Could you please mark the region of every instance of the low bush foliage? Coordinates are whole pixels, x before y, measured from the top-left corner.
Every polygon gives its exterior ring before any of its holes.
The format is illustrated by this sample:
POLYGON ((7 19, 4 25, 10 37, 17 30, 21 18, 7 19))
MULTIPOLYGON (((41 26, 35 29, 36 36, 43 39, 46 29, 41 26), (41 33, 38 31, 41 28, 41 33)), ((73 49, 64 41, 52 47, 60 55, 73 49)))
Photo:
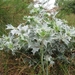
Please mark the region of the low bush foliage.
POLYGON ((34 60, 35 60, 37 64, 38 62, 38 60, 41 60, 41 63, 43 67, 45 66, 43 64, 46 62, 50 62, 47 64, 49 64, 53 65, 55 62, 55 60, 59 61, 60 60, 63 62, 68 62, 68 63, 70 62, 68 58, 68 54, 70 58, 72 54, 72 49, 74 48, 73 46, 75 43, 75 28, 73 27, 71 27, 66 24, 61 20, 59 19, 58 21, 53 19, 54 20, 50 20, 48 13, 41 7, 37 8, 33 8, 30 12, 31 15, 34 14, 33 16, 24 16, 25 23, 21 23, 21 24, 17 26, 19 27, 15 27, 10 24, 8 24, 6 29, 10 31, 8 35, 9 36, 3 35, 0 39, 0 50, 3 50, 9 52, 11 50, 13 55, 17 53, 18 51, 23 50, 22 52, 24 52, 26 54, 31 54, 29 55, 33 54, 33 56, 36 56, 34 60), (39 59, 38 58, 39 56, 39 59))

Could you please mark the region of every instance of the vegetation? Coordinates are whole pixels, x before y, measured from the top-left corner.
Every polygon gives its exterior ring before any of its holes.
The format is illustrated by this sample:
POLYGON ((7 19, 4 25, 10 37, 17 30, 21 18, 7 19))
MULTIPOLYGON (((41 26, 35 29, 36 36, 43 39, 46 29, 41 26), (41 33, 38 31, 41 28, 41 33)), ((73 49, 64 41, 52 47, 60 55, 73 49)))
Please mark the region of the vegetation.
MULTIPOLYGON (((75 46, 75 28, 67 25, 64 21, 60 20, 61 19, 57 20, 57 21, 52 18, 53 19, 48 18, 50 17, 46 11, 41 7, 37 8, 34 8, 31 6, 29 6, 33 8, 32 10, 31 10, 29 15, 24 16, 23 20, 25 21, 21 22, 21 20, 19 25, 15 25, 15 22, 14 25, 10 24, 6 25, 7 26, 6 30, 8 30, 8 34, 7 35, 3 34, 0 39, 0 50, 2 50, 0 54, 0 64, 1 62, 0 68, 1 74, 6 75, 61 75, 74 75, 75 73, 75 63, 74 65, 75 59, 75 50, 74 52, 75 46)), ((18 23, 17 20, 16 22, 18 23)))
POLYGON ((63 19, 67 20, 69 25, 75 26, 75 21, 74 23, 75 15, 75 0, 55 0, 58 2, 55 2, 59 5, 60 9, 58 15, 57 13, 57 17, 63 19))
POLYGON ((0 0, 0 35, 4 34, 3 33, 7 34, 6 30, 5 29, 6 26, 4 25, 8 24, 12 24, 16 26, 20 23, 24 22, 23 21, 23 19, 22 19, 24 15, 28 15, 29 11, 29 9, 27 8, 29 4, 30 4, 32 0, 0 0))

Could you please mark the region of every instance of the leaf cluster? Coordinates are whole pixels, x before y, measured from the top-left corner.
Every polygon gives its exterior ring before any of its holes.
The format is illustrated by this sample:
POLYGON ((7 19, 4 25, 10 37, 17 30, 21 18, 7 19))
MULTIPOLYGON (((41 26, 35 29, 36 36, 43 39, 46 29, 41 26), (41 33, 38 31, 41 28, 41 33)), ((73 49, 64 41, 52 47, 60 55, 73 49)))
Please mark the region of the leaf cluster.
MULTIPOLYGON (((13 54, 14 54, 18 51, 22 50, 23 49, 25 53, 26 53, 30 52, 29 53, 34 55, 38 54, 39 58, 40 57, 42 56, 40 52, 43 52, 43 56, 44 54, 43 59, 44 61, 48 61, 51 63, 49 64, 54 64, 54 61, 57 60, 68 61, 66 53, 70 52, 71 54, 72 46, 69 47, 70 43, 75 43, 75 28, 73 27, 71 27, 66 24, 61 20, 60 19, 58 20, 50 20, 49 17, 48 13, 41 7, 37 8, 33 8, 30 13, 32 14, 35 13, 37 14, 35 14, 36 15, 30 16, 24 16, 25 23, 22 23, 16 27, 15 27, 10 24, 8 24, 6 29, 11 31, 9 33, 9 35, 7 35, 9 36, 3 35, 1 39, 0 37, 0 50, 10 51, 11 49, 12 53, 13 54), (36 12, 37 9, 38 11, 38 13, 37 13, 36 12), (30 49, 32 50, 29 50, 30 49)), ((35 59, 39 60, 38 58, 35 59)))

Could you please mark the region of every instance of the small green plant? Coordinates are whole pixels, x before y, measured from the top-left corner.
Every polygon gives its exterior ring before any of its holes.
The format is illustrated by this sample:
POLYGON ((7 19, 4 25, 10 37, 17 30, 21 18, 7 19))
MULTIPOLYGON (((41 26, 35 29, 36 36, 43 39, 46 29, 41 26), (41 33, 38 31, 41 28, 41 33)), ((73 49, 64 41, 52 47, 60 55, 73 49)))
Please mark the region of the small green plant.
POLYGON ((3 35, 0 39, 0 50, 10 51, 11 50, 13 55, 17 53, 18 51, 22 50, 27 54, 33 54, 33 56, 38 55, 38 56, 34 58, 37 58, 33 60, 37 61, 36 62, 37 64, 40 59, 41 66, 42 64, 42 69, 43 75, 45 74, 48 75, 48 66, 49 64, 52 65, 54 64, 56 60, 59 61, 61 60, 63 62, 69 62, 68 57, 68 53, 72 54, 71 53, 72 48, 73 44, 72 46, 69 44, 75 43, 74 41, 75 35, 75 28, 73 27, 71 27, 66 24, 61 20, 55 21, 57 20, 50 20, 49 17, 48 13, 41 7, 37 8, 33 8, 30 12, 30 14, 35 14, 32 16, 24 16, 25 23, 21 23, 18 27, 15 27, 10 24, 8 24, 6 29, 10 30, 9 34, 7 35, 9 36, 3 35), (45 73, 45 64, 47 66, 47 70, 45 73), (39 57, 39 59, 38 59, 37 57, 39 57))

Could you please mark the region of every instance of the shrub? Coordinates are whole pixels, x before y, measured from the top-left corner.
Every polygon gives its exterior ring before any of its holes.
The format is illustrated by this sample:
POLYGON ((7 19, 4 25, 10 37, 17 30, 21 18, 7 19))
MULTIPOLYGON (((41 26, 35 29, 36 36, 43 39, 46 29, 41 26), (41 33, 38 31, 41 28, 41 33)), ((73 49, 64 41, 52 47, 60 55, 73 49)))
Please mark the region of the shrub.
POLYGON ((10 51, 11 49, 12 53, 13 54, 17 54, 15 53, 21 50, 26 53, 33 54, 33 56, 37 55, 39 56, 36 56, 41 58, 39 59, 35 57, 36 59, 35 60, 37 64, 36 58, 38 61, 39 60, 41 60, 41 63, 44 69, 44 65, 45 61, 50 63, 52 66, 55 62, 53 61, 57 60, 58 61, 60 60, 64 62, 69 62, 68 58, 69 52, 71 56, 72 53, 73 43, 75 43, 74 39, 75 37, 75 28, 73 27, 71 27, 66 24, 61 20, 59 18, 58 22, 57 20, 50 20, 47 12, 41 7, 38 8, 33 8, 30 13, 36 15, 30 16, 24 16, 25 23, 20 24, 18 27, 15 27, 10 24, 8 24, 6 29, 10 30, 9 34, 8 36, 4 35, 0 39, 0 50, 10 51))

